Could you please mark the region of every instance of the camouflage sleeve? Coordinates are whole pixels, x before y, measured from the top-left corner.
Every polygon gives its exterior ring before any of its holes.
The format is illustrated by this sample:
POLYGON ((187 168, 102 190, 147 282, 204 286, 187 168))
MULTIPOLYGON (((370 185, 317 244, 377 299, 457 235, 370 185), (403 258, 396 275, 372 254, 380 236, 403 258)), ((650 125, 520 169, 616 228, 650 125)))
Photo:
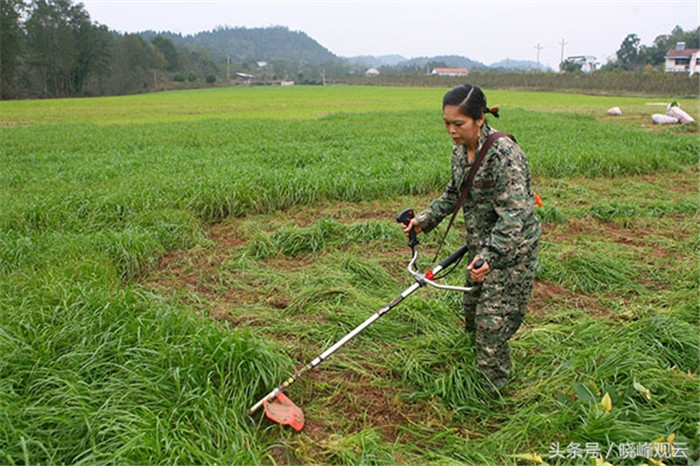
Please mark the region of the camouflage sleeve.
POLYGON ((529 170, 523 154, 517 145, 509 144, 502 150, 494 151, 494 173, 496 173, 496 198, 494 204, 497 219, 491 231, 490 236, 482 246, 479 256, 493 266, 497 266, 515 260, 519 245, 523 242, 524 219, 531 211, 533 202, 529 186, 529 170))
POLYGON ((441 196, 430 203, 428 208, 419 213, 416 218, 423 232, 427 233, 431 231, 448 215, 452 214, 459 199, 460 193, 459 187, 464 174, 463 170, 459 169, 459 154, 453 150, 452 161, 452 174, 444 192, 441 196))

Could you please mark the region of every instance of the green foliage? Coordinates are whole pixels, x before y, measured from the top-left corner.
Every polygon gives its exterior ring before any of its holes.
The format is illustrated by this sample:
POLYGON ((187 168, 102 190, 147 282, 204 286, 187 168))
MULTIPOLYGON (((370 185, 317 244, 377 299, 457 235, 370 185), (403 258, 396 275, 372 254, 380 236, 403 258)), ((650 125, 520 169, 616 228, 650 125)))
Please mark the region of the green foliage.
POLYGON ((629 70, 637 69, 644 65, 643 58, 640 49, 640 38, 635 34, 629 34, 623 41, 617 53, 617 62, 622 69, 630 71, 629 70))
POLYGON ((560 65, 560 71, 570 73, 578 73, 582 72, 582 64, 569 60, 564 60, 560 65))
POLYGON ((16 85, 15 81, 17 73, 22 57, 20 48, 23 32, 21 26, 20 19, 25 12, 27 6, 23 0, 3 0, 0 4, 0 57, 2 57, 2 67, 0 67, 0 99, 5 99, 13 97, 13 92, 16 85))
MULTIPOLYGON (((700 82, 700 73, 689 76, 684 73, 668 73, 658 70, 641 69, 637 71, 623 71, 612 63, 599 72, 591 73, 519 72, 505 73, 487 70, 476 70, 469 73, 469 83, 491 91, 487 93, 490 100, 494 90, 505 89, 519 89, 546 93, 559 92, 564 100, 569 96, 576 98, 571 92, 612 96, 630 95, 635 96, 660 96, 666 98, 676 96, 684 96, 688 98, 697 98, 700 82)), ((370 78, 355 76, 344 77, 341 82, 354 85, 435 87, 444 89, 463 84, 464 78, 417 75, 385 75, 370 78)), ((611 102, 611 106, 616 106, 620 103, 611 102)))
POLYGON ((166 69, 169 71, 176 71, 180 69, 179 57, 175 46, 173 42, 170 38, 163 35, 155 36, 151 42, 164 57, 166 64, 166 69))
POLYGON ((0 370, 4 408, 0 417, 3 440, 0 456, 5 463, 74 463, 153 462, 158 458, 171 457, 188 464, 208 463, 219 457, 234 463, 251 462, 260 448, 250 442, 251 432, 243 414, 252 399, 282 375, 284 359, 268 345, 243 330, 227 331, 133 289, 106 291, 98 287, 85 286, 60 275, 45 277, 39 272, 32 276, 13 275, 3 280, 0 296, 3 302, 1 349, 4 355, 0 370), (12 303, 13 287, 24 287, 24 298, 12 303))
POLYGON ((322 65, 340 61, 340 59, 327 50, 302 31, 290 31, 287 27, 277 26, 264 28, 224 27, 184 37, 170 33, 170 37, 180 45, 190 50, 200 48, 208 50, 215 62, 225 62, 228 56, 235 63, 244 63, 263 60, 270 62, 278 60, 288 60, 300 64, 322 65))
POLYGON ((637 70, 648 67, 652 67, 658 69, 662 69, 665 62, 665 58, 669 51, 675 49, 678 43, 683 42, 688 49, 695 49, 700 48, 700 28, 695 30, 685 31, 678 25, 668 34, 663 34, 656 37, 652 45, 642 45, 639 37, 635 34, 628 34, 622 42, 616 54, 616 60, 609 62, 602 67, 602 71, 628 70, 637 70))
POLYGON ((142 35, 117 33, 92 21, 82 4, 75 4, 70 0, 19 2, 13 0, 2 3, 3 15, 2 40, 3 74, 1 98, 58 97, 136 93, 159 89, 166 75, 174 73, 176 78, 185 74, 188 81, 192 82, 207 75, 220 75, 220 71, 204 49, 189 50, 177 47, 167 35, 156 35, 147 40, 142 35))

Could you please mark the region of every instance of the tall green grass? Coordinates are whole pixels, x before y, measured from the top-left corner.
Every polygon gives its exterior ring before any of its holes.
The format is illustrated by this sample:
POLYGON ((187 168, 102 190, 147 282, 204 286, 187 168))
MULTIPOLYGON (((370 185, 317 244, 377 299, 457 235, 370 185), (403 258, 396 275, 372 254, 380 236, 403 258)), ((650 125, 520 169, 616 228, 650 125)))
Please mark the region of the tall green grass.
MULTIPOLYGON (((444 187, 449 149, 436 112, 416 111, 411 112, 341 115, 314 121, 278 123, 233 120, 120 127, 81 125, 2 128, 4 169, 0 179, 3 197, 0 215, 2 230, 25 231, 99 229, 141 222, 140 216, 164 210, 175 216, 194 215, 207 222, 251 212, 269 212, 290 207, 337 200, 358 201, 435 191, 444 187)), ((680 169, 696 161, 698 148, 697 138, 672 134, 652 134, 629 127, 612 127, 588 117, 513 110, 507 123, 499 127, 518 136, 529 157, 534 173, 540 176, 617 176, 680 169)))
MULTIPOLYGON (((301 405, 310 404, 310 416, 336 429, 314 452, 313 441, 263 423, 250 426, 244 413, 304 359, 310 360, 406 287, 405 258, 381 253, 406 242, 392 219, 309 219, 293 225, 288 216, 301 207, 384 200, 426 200, 443 189, 449 169, 449 144, 441 124, 438 89, 340 88, 336 89, 229 89, 93 100, 2 102, 0 161, 0 462, 10 464, 106 463, 257 464, 279 460, 279 443, 291 462, 376 463, 516 463, 511 455, 528 451, 546 452, 551 441, 647 441, 673 432, 697 449, 697 306, 693 304, 697 268, 690 259, 698 244, 691 239, 674 241, 657 230, 653 239, 662 252, 679 256, 668 270, 659 271, 641 259, 648 253, 590 236, 578 241, 543 242, 540 278, 573 293, 596 294, 609 309, 633 307, 618 319, 596 319, 564 303, 550 316, 537 317, 513 344, 517 381, 511 396, 488 403, 478 386, 470 338, 459 331, 459 296, 429 293, 369 329, 316 379, 293 389, 301 405), (209 259, 204 270, 191 263, 193 280, 174 290, 156 290, 142 281, 156 271, 164 255, 193 248, 203 254, 216 247, 205 232, 209 224, 244 215, 249 221, 241 230, 240 246, 209 259), (367 388, 367 383, 395 396, 392 406, 424 416, 423 422, 401 423, 390 441, 380 425, 365 429, 350 415, 339 418, 332 407, 363 411, 337 397, 367 388), (595 408, 603 389, 609 389, 615 408, 607 417, 595 408), (209 319, 218 308, 230 324, 209 319), (634 384, 651 389, 649 401, 634 384), (332 379, 334 369, 351 380, 332 379), (656 283, 662 280, 671 285, 659 292, 656 283)), ((528 154, 539 187, 549 196, 548 224, 563 227, 579 216, 628 228, 662 215, 683 218, 676 231, 687 231, 698 202, 690 194, 650 203, 638 192, 611 200, 592 199, 584 178, 685 173, 697 164, 699 142, 693 133, 659 132, 597 120, 590 109, 603 109, 610 101, 581 96, 565 98, 567 113, 534 111, 558 105, 550 94, 491 93, 512 107, 493 125, 516 135, 528 154)), ((437 240, 428 236, 421 244, 432 249, 437 240)))
POLYGON ((3 307, 0 346, 3 355, 0 371, 2 393, 0 461, 8 464, 75 463, 152 463, 175 457, 180 463, 197 464, 216 462, 246 463, 258 461, 262 449, 254 444, 252 431, 242 415, 255 395, 255 379, 259 385, 271 385, 279 375, 285 360, 271 345, 253 338, 246 330, 221 328, 131 287, 110 289, 87 281, 77 281, 49 271, 4 276, 0 290, 3 307))

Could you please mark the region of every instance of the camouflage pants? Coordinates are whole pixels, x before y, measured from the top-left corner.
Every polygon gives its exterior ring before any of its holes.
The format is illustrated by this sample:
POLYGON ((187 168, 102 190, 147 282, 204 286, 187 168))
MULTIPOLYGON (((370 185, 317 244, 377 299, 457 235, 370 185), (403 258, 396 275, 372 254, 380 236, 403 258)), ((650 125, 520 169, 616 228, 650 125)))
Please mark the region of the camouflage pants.
MULTIPOLYGON (((477 366, 488 379, 486 389, 501 388, 508 382, 511 366, 510 348, 508 342, 523 322, 533 286, 536 266, 536 247, 532 254, 513 265, 499 269, 492 269, 483 283, 475 291, 464 294, 464 307, 466 327, 467 331, 475 332, 477 366)), ((475 285, 467 278, 467 286, 475 285)))

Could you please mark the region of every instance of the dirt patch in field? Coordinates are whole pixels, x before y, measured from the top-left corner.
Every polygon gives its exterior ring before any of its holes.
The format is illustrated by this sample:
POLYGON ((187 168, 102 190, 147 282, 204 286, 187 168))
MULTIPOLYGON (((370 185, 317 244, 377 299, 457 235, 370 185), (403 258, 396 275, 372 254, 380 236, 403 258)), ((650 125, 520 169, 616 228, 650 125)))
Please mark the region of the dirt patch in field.
MULTIPOLYGON (((378 382, 372 377, 358 373, 325 368, 306 374, 315 387, 321 387, 306 404, 298 403, 299 407, 305 411, 305 426, 298 438, 292 443, 297 445, 300 456, 296 461, 303 461, 303 457, 311 457, 324 462, 335 463, 340 459, 333 456, 336 449, 330 445, 348 438, 366 429, 370 429, 377 433, 382 442, 405 445, 406 451, 414 451, 420 453, 422 439, 403 427, 408 426, 427 426, 440 425, 442 429, 450 428, 451 420, 444 418, 440 418, 437 413, 423 402, 409 402, 404 400, 402 388, 390 386, 387 382, 392 376, 387 373, 383 381, 378 382)), ((467 436, 466 430, 461 429, 460 435, 467 436)), ((381 378, 383 374, 372 374, 381 378)))
POLYGON ((213 265, 214 257, 200 249, 196 248, 190 250, 180 251, 161 257, 157 271, 151 274, 146 281, 144 285, 160 290, 186 290, 206 293, 207 290, 201 284, 200 279, 202 276, 212 272, 216 269, 213 265))
POLYGON ((212 225, 209 227, 208 232, 210 238, 215 244, 217 249, 226 249, 240 247, 246 244, 246 240, 240 232, 240 226, 244 218, 232 218, 212 225))
POLYGON ((652 184, 662 184, 664 188, 675 192, 688 194, 689 193, 698 193, 700 186, 700 180, 698 177, 699 174, 696 165, 689 170, 694 176, 688 176, 688 173, 665 173, 661 175, 643 175, 635 178, 642 182, 652 184))
POLYGON ((544 318, 556 309, 561 309, 562 305, 577 309, 583 310, 594 318, 614 318, 615 314, 597 297, 584 294, 579 292, 575 292, 556 284, 540 281, 536 281, 533 288, 533 294, 528 306, 528 312, 540 318, 544 318))
MULTIPOLYGON (((336 387, 320 401, 324 412, 332 413, 329 421, 345 424, 351 432, 358 432, 366 428, 376 428, 384 441, 395 441, 399 425, 419 421, 421 417, 420 412, 415 411, 415 406, 411 407, 400 400, 400 391, 384 384, 379 384, 367 376, 342 371, 326 370, 321 370, 314 373, 310 378, 318 385, 336 387)), ((321 440, 325 435, 324 430, 320 429, 317 440, 321 440)))
POLYGON ((0 121, 0 127, 5 127, 24 126, 28 126, 33 125, 36 123, 29 121, 23 121, 19 120, 21 121, 0 121))

